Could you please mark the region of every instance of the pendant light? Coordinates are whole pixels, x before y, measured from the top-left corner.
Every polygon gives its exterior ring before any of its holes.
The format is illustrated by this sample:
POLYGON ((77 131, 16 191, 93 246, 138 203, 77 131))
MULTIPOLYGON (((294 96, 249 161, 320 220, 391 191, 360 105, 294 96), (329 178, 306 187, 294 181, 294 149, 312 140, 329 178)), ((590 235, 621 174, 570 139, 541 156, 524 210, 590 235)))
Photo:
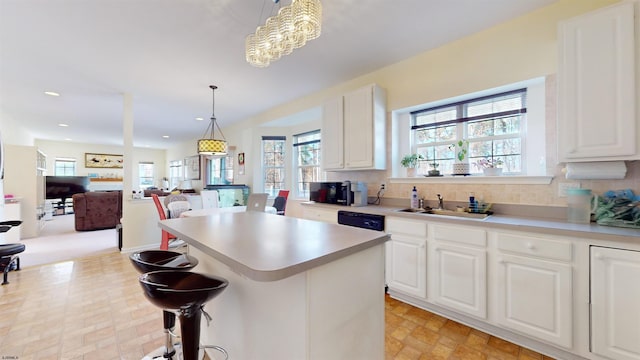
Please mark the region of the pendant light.
POLYGON ((204 155, 226 155, 228 146, 225 138, 217 123, 215 115, 215 89, 217 89, 217 86, 213 85, 208 86, 212 89, 213 97, 213 109, 211 118, 210 123, 205 132, 202 139, 199 139, 197 145, 198 149, 198 153, 204 155), (217 128, 220 133, 222 140, 214 138, 214 128, 217 128), (209 133, 211 137, 206 138, 207 133, 209 133))
MULTIPOLYGON (((254 33, 247 36, 245 40, 245 57, 247 62, 256 67, 267 67, 272 62, 278 60, 281 56, 290 54, 293 50, 302 47, 309 41, 317 38, 321 35, 322 6, 319 0, 292 0, 291 4, 280 9, 277 14, 268 18, 264 24, 257 27, 254 33)), ((272 0, 277 4, 280 0, 272 0)))

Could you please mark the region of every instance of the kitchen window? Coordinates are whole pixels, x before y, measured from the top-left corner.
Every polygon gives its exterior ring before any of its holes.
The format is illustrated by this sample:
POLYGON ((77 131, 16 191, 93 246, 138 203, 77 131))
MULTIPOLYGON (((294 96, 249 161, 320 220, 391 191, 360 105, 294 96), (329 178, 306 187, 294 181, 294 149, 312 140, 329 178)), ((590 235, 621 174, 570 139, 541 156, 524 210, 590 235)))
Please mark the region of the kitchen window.
POLYGON ((504 174, 519 175, 525 173, 524 135, 526 127, 527 99, 527 89, 519 89, 418 110, 411 113, 412 129, 412 152, 421 154, 426 161, 421 162, 418 172, 425 175, 435 161, 438 165, 438 170, 444 174, 452 174, 456 153, 450 145, 461 140, 468 141, 468 152, 466 156, 470 164, 470 174, 482 174, 482 167, 478 165, 482 159, 500 163, 504 174))
POLYGON ((270 196, 275 197, 280 190, 285 189, 285 154, 286 136, 262 136, 262 153, 263 175, 264 192, 269 194, 270 196))
POLYGON ((302 198, 309 198, 309 183, 320 181, 320 164, 321 142, 321 134, 319 129, 301 134, 293 135, 293 145, 295 162, 294 166, 296 170, 294 182, 296 183, 296 196, 302 198))

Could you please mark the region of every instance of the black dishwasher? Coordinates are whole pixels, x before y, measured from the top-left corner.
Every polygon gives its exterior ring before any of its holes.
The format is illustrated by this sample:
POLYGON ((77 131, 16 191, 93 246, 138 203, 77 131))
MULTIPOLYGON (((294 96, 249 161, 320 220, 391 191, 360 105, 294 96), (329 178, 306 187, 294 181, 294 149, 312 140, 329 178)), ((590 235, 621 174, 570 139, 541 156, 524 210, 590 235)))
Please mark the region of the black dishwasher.
POLYGON ((341 224, 361 228, 379 231, 384 231, 384 225, 385 217, 382 215, 371 214, 340 210, 338 213, 338 224, 341 224))

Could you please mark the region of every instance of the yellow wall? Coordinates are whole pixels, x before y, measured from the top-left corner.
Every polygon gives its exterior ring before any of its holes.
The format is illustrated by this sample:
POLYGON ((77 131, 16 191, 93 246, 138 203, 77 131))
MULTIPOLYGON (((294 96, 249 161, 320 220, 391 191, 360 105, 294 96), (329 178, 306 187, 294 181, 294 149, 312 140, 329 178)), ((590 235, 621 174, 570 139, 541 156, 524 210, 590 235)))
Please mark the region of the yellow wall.
MULTIPOLYGON (((238 152, 246 152, 247 163, 259 162, 259 151, 249 151, 255 138, 261 135, 258 125, 320 105, 327 99, 371 83, 376 83, 387 90, 388 123, 392 111, 534 78, 556 74, 557 68, 557 30, 558 22, 619 1, 615 0, 562 0, 551 5, 486 30, 407 59, 365 75, 272 109, 224 130, 228 140, 237 147, 238 152)), ((508 203, 565 206, 565 199, 557 197, 557 181, 568 181, 562 178, 558 167, 550 169, 557 175, 551 185, 496 185, 482 186, 485 200, 508 203)), ((478 185, 431 184, 418 186, 420 191, 427 199, 435 199, 435 192, 443 193, 449 200, 465 201, 469 191, 477 191, 478 185)), ((610 189, 631 188, 640 194, 640 164, 628 163, 630 169, 626 181, 586 181, 581 184, 600 192, 610 189)), ((349 179, 368 181, 370 195, 375 194, 379 183, 384 182, 392 175, 390 168, 387 172, 373 171, 338 173, 327 173, 328 178, 339 180, 349 179)), ((393 183, 386 192, 386 197, 408 198, 411 185, 393 183)), ((550 151, 555 151, 555 135, 547 138, 546 148, 550 151)), ((546 121, 555 121, 552 113, 546 121)), ((550 154, 552 159, 556 159, 555 154, 550 154)), ((551 123, 551 128, 555 128, 555 123, 551 123)))

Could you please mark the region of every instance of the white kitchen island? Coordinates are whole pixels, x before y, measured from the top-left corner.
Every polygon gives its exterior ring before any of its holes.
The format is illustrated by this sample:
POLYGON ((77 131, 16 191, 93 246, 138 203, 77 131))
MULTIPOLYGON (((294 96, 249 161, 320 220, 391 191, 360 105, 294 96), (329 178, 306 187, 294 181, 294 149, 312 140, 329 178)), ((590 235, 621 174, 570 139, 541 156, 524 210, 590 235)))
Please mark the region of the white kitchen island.
POLYGON ((201 344, 220 345, 228 351, 230 359, 247 360, 257 359, 268 360, 384 359, 384 242, 388 240, 386 233, 257 212, 245 212, 159 221, 161 226, 189 244, 190 253, 201 261, 194 271, 224 277, 230 282, 228 288, 204 307, 213 318, 210 327, 203 319, 201 344))

